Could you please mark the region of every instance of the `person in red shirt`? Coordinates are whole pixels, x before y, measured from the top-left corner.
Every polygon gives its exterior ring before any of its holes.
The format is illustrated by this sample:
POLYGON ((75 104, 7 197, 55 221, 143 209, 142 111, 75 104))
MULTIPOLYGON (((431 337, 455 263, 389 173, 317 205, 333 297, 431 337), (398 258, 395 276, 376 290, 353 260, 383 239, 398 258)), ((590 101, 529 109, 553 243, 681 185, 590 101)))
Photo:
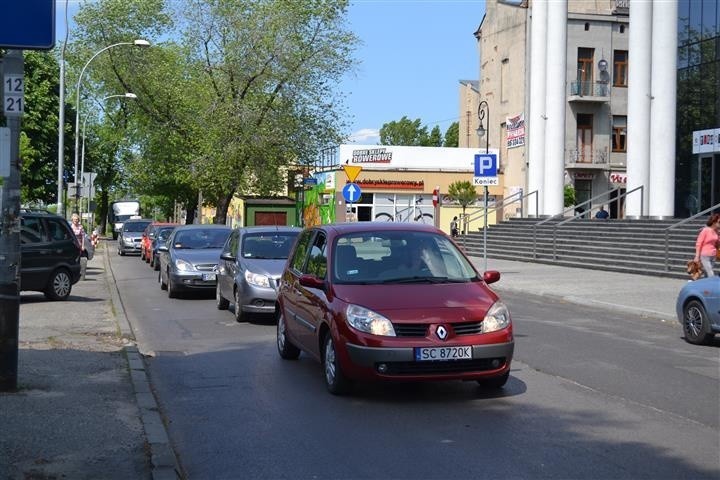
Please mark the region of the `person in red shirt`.
POLYGON ((720 234, 720 213, 711 215, 703 228, 698 235, 696 242, 696 251, 695 260, 700 262, 707 277, 714 277, 713 264, 716 260, 718 248, 720 247, 719 232, 720 234))

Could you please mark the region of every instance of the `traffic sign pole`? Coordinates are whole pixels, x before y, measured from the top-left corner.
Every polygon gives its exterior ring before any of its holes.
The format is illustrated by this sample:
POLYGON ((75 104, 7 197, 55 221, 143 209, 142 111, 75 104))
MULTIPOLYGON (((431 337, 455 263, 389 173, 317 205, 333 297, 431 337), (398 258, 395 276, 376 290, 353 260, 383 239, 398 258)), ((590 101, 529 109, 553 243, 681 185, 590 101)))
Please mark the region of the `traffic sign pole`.
POLYGON ((3 107, 3 111, 10 134, 5 140, 9 140, 9 164, 0 181, 0 392, 16 391, 17 386, 19 326, 20 286, 20 194, 19 145, 22 108, 24 101, 23 75, 24 69, 22 50, 8 50, 4 58, 0 58, 0 73, 3 107))

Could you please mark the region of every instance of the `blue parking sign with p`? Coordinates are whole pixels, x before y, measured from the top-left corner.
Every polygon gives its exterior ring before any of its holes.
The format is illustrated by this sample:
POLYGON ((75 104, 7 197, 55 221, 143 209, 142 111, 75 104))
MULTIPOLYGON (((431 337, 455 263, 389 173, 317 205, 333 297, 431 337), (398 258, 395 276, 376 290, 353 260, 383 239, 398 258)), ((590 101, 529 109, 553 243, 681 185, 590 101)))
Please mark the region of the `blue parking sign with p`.
POLYGON ((497 163, 497 154, 476 154, 474 157, 474 177, 496 177, 498 168, 497 163))

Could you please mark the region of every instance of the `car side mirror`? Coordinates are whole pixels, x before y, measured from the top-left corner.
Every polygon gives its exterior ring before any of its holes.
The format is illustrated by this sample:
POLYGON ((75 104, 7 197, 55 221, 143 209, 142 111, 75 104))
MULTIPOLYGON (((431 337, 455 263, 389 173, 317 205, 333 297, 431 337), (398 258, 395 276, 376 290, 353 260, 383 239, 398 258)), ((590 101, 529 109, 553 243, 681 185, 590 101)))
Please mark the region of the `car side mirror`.
POLYGON ((500 280, 501 275, 499 271, 490 270, 483 273, 483 279, 486 284, 491 284, 496 282, 500 280))
POLYGON ((169 250, 167 246, 165 245, 161 245, 156 249, 160 252, 168 252, 169 250))
POLYGON ((299 277, 299 282, 302 286, 310 288, 325 289, 325 281, 313 275, 304 274, 299 277))
POLYGON ((235 261, 236 259, 236 257, 230 253, 228 252, 224 252, 220 255, 220 259, 228 261, 235 261))

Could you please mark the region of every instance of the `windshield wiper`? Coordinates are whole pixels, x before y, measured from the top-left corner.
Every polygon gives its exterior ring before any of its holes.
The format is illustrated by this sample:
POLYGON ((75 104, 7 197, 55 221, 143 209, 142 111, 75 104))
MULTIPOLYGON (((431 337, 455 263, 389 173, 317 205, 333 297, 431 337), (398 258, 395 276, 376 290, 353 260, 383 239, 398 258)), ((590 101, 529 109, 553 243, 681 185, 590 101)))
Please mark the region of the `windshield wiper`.
POLYGON ((410 277, 402 277, 383 280, 383 281, 379 283, 388 284, 403 284, 426 283, 430 283, 434 284, 439 283, 446 283, 451 281, 448 277, 428 276, 412 276, 410 277))

